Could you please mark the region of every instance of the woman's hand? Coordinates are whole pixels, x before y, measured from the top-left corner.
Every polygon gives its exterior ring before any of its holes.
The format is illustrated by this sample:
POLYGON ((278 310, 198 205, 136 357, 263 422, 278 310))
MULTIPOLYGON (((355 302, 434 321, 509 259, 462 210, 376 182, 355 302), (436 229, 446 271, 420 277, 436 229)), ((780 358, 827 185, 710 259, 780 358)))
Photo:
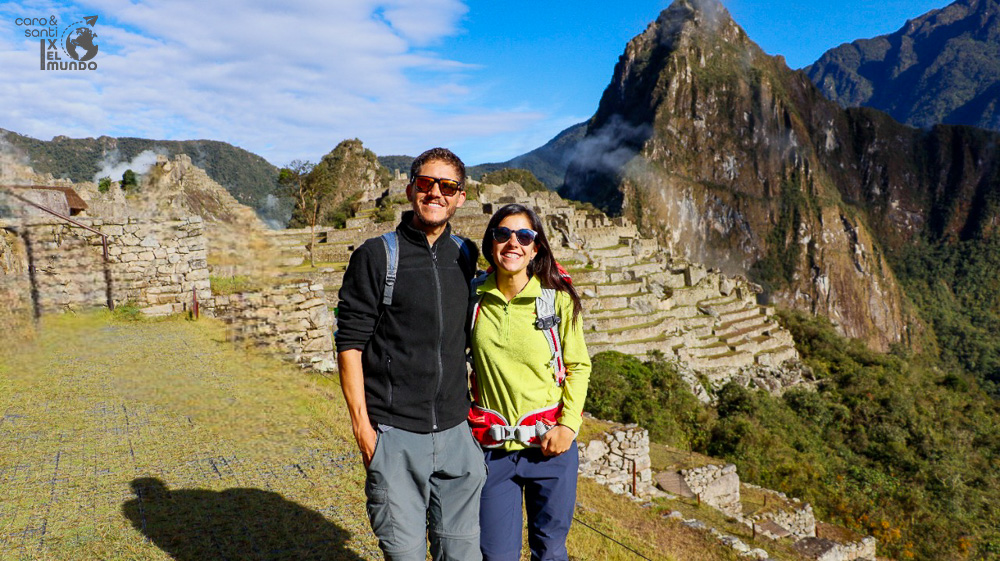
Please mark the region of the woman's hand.
POLYGON ((542 436, 540 445, 543 455, 550 457, 557 456, 567 451, 575 438, 576 434, 573 430, 563 425, 557 425, 542 436))

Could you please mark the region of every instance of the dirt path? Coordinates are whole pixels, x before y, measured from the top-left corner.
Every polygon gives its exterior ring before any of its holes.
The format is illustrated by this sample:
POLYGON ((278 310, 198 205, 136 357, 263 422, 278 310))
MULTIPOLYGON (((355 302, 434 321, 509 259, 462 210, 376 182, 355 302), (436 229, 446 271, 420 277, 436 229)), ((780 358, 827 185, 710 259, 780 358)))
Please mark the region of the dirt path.
POLYGON ((380 558, 364 514, 363 476, 336 383, 226 344, 222 325, 209 321, 121 322, 99 315, 46 318, 34 342, 14 349, 7 342, 0 358, 0 559, 171 559, 184 560, 235 559, 300 559, 347 560, 380 558))

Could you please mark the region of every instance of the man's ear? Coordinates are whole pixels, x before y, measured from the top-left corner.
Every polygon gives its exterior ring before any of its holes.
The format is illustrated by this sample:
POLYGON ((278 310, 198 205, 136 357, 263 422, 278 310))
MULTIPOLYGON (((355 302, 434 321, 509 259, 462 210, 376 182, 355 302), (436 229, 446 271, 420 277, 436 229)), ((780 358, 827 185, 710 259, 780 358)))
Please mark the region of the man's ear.
POLYGON ((413 194, 413 183, 411 182, 407 184, 406 189, 405 191, 407 200, 412 203, 414 201, 413 194))
POLYGON ((464 190, 460 190, 458 194, 456 195, 457 199, 456 208, 461 207, 464 203, 465 202, 467 197, 466 195, 466 191, 463 189, 464 190))

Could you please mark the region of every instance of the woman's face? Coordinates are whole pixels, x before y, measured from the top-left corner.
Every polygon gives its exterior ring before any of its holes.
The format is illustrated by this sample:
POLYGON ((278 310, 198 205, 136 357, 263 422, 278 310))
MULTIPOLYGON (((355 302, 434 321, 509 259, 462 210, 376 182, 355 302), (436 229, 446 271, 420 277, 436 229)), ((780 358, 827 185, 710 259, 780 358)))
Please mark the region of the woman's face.
MULTIPOLYGON (((527 266, 536 254, 536 245, 533 241, 526 246, 520 245, 516 235, 511 235, 507 241, 502 243, 493 240, 492 257, 499 274, 513 276, 526 273, 527 266)), ((505 227, 512 231, 523 229, 532 229, 532 224, 526 215, 520 214, 516 214, 505 217, 497 226, 505 227)))

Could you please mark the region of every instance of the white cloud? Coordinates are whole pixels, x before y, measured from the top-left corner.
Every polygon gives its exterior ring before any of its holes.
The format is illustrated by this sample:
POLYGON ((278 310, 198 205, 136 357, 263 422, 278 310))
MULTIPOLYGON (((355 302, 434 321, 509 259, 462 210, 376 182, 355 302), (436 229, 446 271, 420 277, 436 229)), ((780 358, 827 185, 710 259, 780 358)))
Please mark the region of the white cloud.
POLYGON ((432 47, 461 31, 459 24, 469 8, 459 0, 306 0, 285 3, 188 0, 151 0, 136 4, 128 0, 86 0, 76 5, 0 4, 0 65, 5 75, 0 85, 0 127, 43 139, 60 134, 71 136, 137 136, 166 139, 210 138, 229 142, 261 154, 279 166, 293 158, 317 159, 343 139, 357 136, 378 153, 417 153, 429 146, 463 143, 466 139, 519 131, 545 117, 527 110, 497 110, 474 105, 469 63, 441 58, 432 47), (98 70, 83 72, 39 71, 38 40, 25 40, 13 23, 15 16, 56 13, 61 24, 97 13, 98 70))

